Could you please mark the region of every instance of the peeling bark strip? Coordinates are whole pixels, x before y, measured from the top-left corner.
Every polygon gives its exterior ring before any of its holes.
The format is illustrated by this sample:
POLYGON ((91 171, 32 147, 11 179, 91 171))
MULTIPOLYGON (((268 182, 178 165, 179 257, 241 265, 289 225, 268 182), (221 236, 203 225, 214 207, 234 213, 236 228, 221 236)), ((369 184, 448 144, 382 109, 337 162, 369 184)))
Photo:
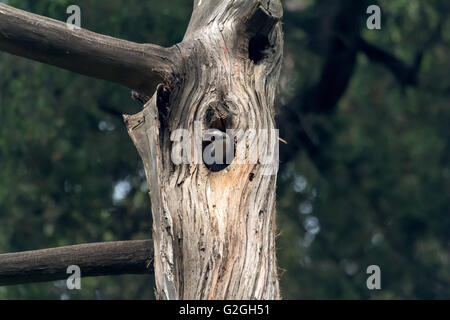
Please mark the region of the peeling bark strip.
MULTIPOLYGON (((282 8, 279 0, 196 0, 191 21, 183 42, 177 45, 181 59, 173 81, 165 86, 161 85, 140 114, 125 117, 129 133, 143 160, 149 186, 152 205, 155 258, 154 264, 158 298, 163 299, 280 299, 275 242, 275 199, 276 175, 264 175, 265 166, 257 164, 232 164, 221 172, 211 172, 203 165, 174 165, 171 161, 172 144, 170 140, 171 131, 182 128, 194 134, 194 121, 201 121, 205 129, 216 127, 219 119, 211 119, 210 114, 221 114, 225 129, 246 130, 274 129, 274 101, 281 64, 283 45, 281 22, 282 8)), ((257 141, 237 141, 237 150, 247 150, 249 154, 257 153, 257 141)))

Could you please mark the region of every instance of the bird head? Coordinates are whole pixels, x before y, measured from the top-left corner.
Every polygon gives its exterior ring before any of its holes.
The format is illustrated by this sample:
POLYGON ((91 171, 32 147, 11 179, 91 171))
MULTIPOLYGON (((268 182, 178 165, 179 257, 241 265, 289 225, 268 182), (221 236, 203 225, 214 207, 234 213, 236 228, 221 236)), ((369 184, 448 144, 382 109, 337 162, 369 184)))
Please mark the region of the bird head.
POLYGON ((231 137, 226 133, 217 129, 209 129, 204 133, 203 138, 203 148, 205 165, 212 171, 215 172, 220 171, 226 168, 230 163, 226 162, 234 158, 234 148, 231 137), (209 156, 206 161, 205 155, 209 156))
POLYGON ((208 142, 217 142, 222 141, 227 139, 227 134, 217 129, 209 129, 204 133, 203 140, 203 141, 208 142))

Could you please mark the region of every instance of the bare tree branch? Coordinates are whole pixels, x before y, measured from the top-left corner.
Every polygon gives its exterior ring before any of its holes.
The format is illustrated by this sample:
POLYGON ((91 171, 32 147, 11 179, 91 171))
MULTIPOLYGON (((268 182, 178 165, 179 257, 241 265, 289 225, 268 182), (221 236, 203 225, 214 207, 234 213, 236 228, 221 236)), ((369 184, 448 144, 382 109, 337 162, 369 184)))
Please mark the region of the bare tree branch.
POLYGON ((444 23, 446 19, 446 16, 442 16, 435 29, 431 34, 428 39, 423 45, 421 50, 416 53, 413 63, 409 65, 402 61, 392 54, 366 41, 361 37, 359 41, 359 49, 371 60, 382 64, 391 71, 399 82, 404 85, 416 85, 418 81, 418 76, 425 51, 430 49, 430 48, 441 36, 444 23))
POLYGON ((82 277, 86 277, 127 274, 143 274, 153 272, 151 266, 151 260, 153 256, 153 245, 152 240, 142 240, 138 241, 127 241, 86 244, 17 253, 3 254, 0 255, 0 286, 67 279, 69 276, 66 272, 68 267, 72 265, 76 265, 80 267, 82 277))
MULTIPOLYGON (((447 16, 442 16, 431 34, 416 54, 412 63, 406 63, 391 53, 375 46, 362 38, 360 24, 362 8, 366 6, 367 2, 358 2, 359 8, 355 4, 350 0, 338 3, 324 0, 323 4, 332 14, 328 15, 335 21, 331 23, 325 20, 319 20, 319 27, 322 23, 325 27, 308 28, 308 23, 304 24, 301 20, 295 21, 292 12, 290 19, 296 23, 296 27, 301 28, 311 34, 312 42, 316 38, 325 43, 328 50, 319 80, 313 87, 303 91, 299 91, 285 106, 279 117, 279 121, 284 124, 281 128, 281 135, 290 141, 290 146, 280 153, 283 162, 287 162, 296 154, 295 150, 302 148, 307 151, 319 170, 324 172, 330 160, 326 156, 327 145, 332 138, 323 127, 316 127, 310 135, 307 129, 305 117, 308 113, 319 114, 325 114, 335 112, 339 101, 345 93, 357 64, 356 56, 360 52, 364 53, 372 62, 380 63, 389 70, 400 84, 404 86, 417 84, 421 65, 425 52, 431 48, 441 37, 447 16), (328 36, 317 36, 316 29, 324 29, 323 34, 328 36), (332 33, 326 29, 333 25, 332 33), (322 136, 317 139, 317 135, 322 136), (331 6, 332 2, 335 7, 331 6)), ((314 47, 321 47, 319 44, 314 47)))
POLYGON ((149 95, 153 93, 158 83, 170 81, 177 56, 176 48, 165 48, 150 44, 139 44, 94 33, 83 29, 75 30, 70 30, 65 23, 20 10, 4 4, 0 3, 0 50, 16 55, 46 63, 88 76, 117 83, 132 89, 136 89, 149 95))
POLYGON ((361 38, 359 48, 360 46, 361 51, 365 53, 369 59, 376 62, 381 63, 387 67, 393 74, 401 84, 406 85, 413 85, 417 84, 417 76, 420 66, 423 55, 423 52, 418 53, 415 60, 413 64, 409 66, 399 59, 393 55, 369 43, 361 38))

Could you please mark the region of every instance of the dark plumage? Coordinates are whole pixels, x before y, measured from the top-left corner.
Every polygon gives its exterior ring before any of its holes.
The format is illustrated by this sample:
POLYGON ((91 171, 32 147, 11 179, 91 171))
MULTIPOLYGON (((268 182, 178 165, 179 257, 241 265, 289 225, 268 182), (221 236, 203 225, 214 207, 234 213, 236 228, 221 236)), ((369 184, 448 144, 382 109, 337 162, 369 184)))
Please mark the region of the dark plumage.
POLYGON ((203 139, 203 160, 207 168, 213 172, 217 172, 223 170, 228 166, 229 166, 234 158, 235 153, 234 148, 234 144, 232 139, 229 135, 224 132, 217 129, 210 129, 205 132, 203 139), (226 163, 228 158, 230 163, 226 163))

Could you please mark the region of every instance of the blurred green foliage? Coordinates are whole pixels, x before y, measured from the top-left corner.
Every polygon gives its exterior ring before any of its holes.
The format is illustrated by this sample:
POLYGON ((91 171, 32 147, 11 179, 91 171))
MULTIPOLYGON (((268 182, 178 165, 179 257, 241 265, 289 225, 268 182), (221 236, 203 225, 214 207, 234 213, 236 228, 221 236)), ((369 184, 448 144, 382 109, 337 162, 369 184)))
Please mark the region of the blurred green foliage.
MULTIPOLYGON (((420 1, 416 0, 377 1, 383 10, 382 31, 364 29, 366 11, 357 12, 362 18, 358 31, 365 40, 387 51, 406 63, 412 63, 417 51, 425 51, 416 85, 403 85, 383 63, 376 63, 359 51, 348 85, 331 113, 306 113, 295 98, 318 82, 327 57, 327 34, 336 32, 331 25, 324 29, 334 10, 340 10, 344 20, 355 12, 341 8, 349 1, 284 0, 286 39, 285 70, 280 81, 279 125, 286 132, 300 125, 295 118, 281 118, 288 107, 296 110, 309 134, 317 143, 319 151, 312 153, 292 136, 281 152, 290 156, 281 165, 278 187, 278 255, 283 296, 288 299, 420 299, 450 298, 450 109, 448 105, 450 94, 450 24, 442 18, 450 12, 447 0, 420 1), (382 273, 382 290, 371 291, 366 288, 366 268, 373 264, 380 265, 382 273), (442 33, 431 43, 426 42, 442 19, 442 33)), ((0 52, 0 252, 12 252, 90 242, 149 238, 151 231, 150 207, 142 165, 119 114, 137 112, 141 106, 130 99, 130 90, 0 52)), ((101 33, 138 42, 148 42, 169 46, 181 41, 192 10, 192 1, 179 0, 153 1, 131 0, 127 1, 9 0, 8 5, 65 21, 67 5, 76 4, 82 8, 82 27, 101 33)), ((153 279, 149 276, 119 276, 83 279, 81 292, 67 291, 63 282, 0 287, 0 299, 153 299, 153 279)))

